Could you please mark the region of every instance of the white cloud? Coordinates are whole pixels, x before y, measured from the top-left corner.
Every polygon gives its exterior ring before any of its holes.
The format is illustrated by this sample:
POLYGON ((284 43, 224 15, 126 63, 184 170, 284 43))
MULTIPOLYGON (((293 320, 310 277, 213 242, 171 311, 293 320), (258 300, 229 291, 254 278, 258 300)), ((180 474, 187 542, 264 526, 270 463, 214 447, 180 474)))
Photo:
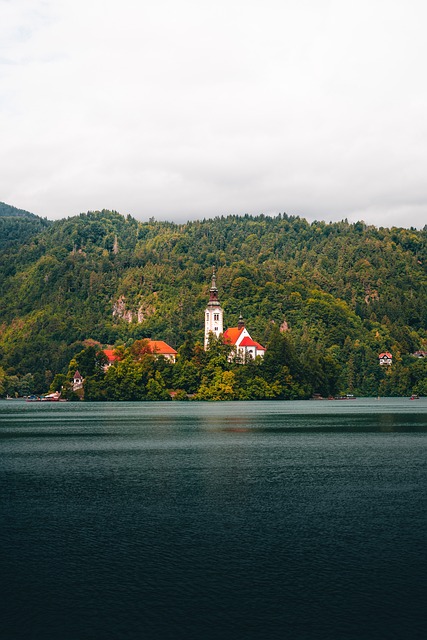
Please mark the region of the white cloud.
POLYGON ((422 0, 362 0, 357 4, 346 0, 258 1, 159 1, 61 0, 0 0, 0 200, 55 218, 97 208, 112 208, 145 219, 149 216, 179 220, 230 213, 289 212, 315 219, 362 218, 369 223, 423 226, 427 221, 427 185, 422 171, 427 164, 427 90, 423 78, 427 47, 423 31, 427 10, 422 0))

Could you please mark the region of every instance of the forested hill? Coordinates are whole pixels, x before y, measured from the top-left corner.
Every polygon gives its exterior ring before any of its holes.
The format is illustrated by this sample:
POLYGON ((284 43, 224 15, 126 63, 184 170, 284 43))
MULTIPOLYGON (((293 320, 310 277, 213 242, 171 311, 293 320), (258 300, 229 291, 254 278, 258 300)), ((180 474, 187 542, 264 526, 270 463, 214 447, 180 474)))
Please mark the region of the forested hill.
POLYGON ((34 218, 38 217, 34 214, 29 212, 15 207, 2 202, 0 202, 0 217, 17 217, 34 218))
POLYGON ((34 214, 7 204, 0 201, 0 249, 11 245, 22 244, 26 242, 32 237, 50 225, 50 221, 39 217, 34 214))
POLYGON ((227 326, 235 326, 241 312, 254 339, 268 344, 273 326, 290 329, 285 333, 300 361, 331 362, 340 389, 352 389, 360 393, 375 393, 383 372, 378 367, 378 353, 385 350, 394 353, 394 372, 412 367, 414 359, 410 354, 427 346, 427 229, 378 228, 363 224, 312 222, 283 214, 276 217, 229 216, 179 225, 165 222, 140 222, 115 212, 101 211, 53 222, 35 217, 35 225, 19 244, 21 217, 8 217, 7 231, 14 243, 0 241, 0 364, 9 375, 33 374, 40 380, 67 370, 71 357, 85 346, 85 340, 95 340, 104 345, 130 344, 132 340, 150 337, 180 347, 190 330, 195 339, 202 339, 204 315, 213 264, 217 269, 217 284, 227 326))

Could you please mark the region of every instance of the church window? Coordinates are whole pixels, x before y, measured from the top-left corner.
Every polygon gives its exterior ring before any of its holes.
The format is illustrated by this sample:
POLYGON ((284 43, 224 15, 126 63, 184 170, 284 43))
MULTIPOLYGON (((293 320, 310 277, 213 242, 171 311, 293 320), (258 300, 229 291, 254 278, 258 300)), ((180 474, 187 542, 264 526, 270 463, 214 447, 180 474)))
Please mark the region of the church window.
POLYGON ((214 321, 219 321, 219 315, 220 314, 216 313, 214 315, 214 321))

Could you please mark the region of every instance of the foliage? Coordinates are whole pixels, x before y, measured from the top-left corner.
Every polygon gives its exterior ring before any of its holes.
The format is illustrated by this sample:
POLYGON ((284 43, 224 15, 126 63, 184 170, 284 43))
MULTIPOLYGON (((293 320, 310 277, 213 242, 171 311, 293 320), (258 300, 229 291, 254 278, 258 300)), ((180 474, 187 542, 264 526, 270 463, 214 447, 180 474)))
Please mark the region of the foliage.
POLYGON ((0 201, 0 250, 8 248, 9 250, 16 247, 17 245, 29 242, 32 238, 52 224, 50 221, 41 218, 33 214, 6 204, 0 201))
POLYGON ((16 217, 34 219, 38 217, 34 214, 24 210, 15 207, 2 202, 0 202, 0 217, 16 217))
POLYGON ((143 399, 166 396, 168 389, 179 389, 190 396, 240 399, 309 397, 314 392, 325 396, 349 392, 359 395, 406 394, 425 389, 425 370, 411 353, 427 347, 427 229, 378 228, 361 224, 311 222, 292 216, 229 216, 179 225, 166 222, 140 222, 113 211, 90 212, 53 223, 0 204, 0 361, 5 377, 0 380, 0 393, 5 394, 5 380, 12 378, 8 390, 20 394, 18 382, 26 375, 32 375, 32 392, 45 392, 59 373, 70 379, 72 358, 85 379, 85 399, 143 399), (264 362, 241 365, 229 361, 228 347, 214 343, 206 354, 202 347, 203 319, 213 263, 217 268, 217 279, 228 325, 234 326, 241 312, 253 337, 269 347, 264 362), (180 351, 176 366, 155 359, 141 347, 145 338, 162 339, 180 351), (104 362, 95 360, 97 352, 108 345, 122 345, 124 357, 104 374, 104 362), (391 350, 395 358, 389 374, 377 364, 379 352, 391 350))

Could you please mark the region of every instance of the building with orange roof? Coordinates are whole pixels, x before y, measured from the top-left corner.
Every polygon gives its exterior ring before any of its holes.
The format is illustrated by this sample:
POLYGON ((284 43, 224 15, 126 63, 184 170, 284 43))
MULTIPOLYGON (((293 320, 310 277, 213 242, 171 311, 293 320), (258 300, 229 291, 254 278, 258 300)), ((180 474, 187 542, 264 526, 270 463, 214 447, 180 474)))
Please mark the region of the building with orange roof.
MULTIPOLYGON (((165 342, 160 340, 146 340, 146 351, 156 356, 162 356, 174 363, 176 360, 177 351, 165 342)), ((108 361, 104 367, 105 371, 116 362, 120 360, 120 357, 113 348, 105 348, 103 351, 106 356, 108 361)))
POLYGON ((109 349, 104 349, 103 351, 106 356, 108 360, 108 363, 111 364, 116 361, 120 359, 119 358, 114 352, 116 350, 112 349, 108 348, 109 349))
POLYGON ((149 340, 147 346, 153 355, 158 356, 162 356, 174 363, 175 363, 176 359, 177 351, 170 346, 166 342, 159 340, 149 340))
POLYGON ((103 349, 103 353, 105 354, 107 358, 107 362, 104 366, 104 371, 105 371, 117 361, 120 359, 118 355, 115 354, 115 350, 112 348, 106 348, 108 349, 103 349))

